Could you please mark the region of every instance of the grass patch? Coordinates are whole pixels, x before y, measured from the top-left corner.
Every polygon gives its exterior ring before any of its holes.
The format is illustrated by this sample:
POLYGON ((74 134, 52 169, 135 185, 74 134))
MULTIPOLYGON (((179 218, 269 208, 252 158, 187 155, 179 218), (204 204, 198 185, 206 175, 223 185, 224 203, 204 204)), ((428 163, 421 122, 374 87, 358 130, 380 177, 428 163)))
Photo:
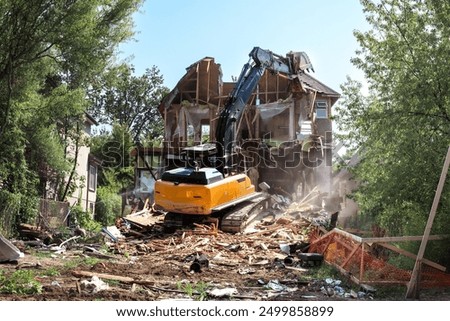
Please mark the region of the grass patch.
POLYGON ((178 282, 177 284, 177 288, 182 291, 186 293, 189 297, 193 298, 198 301, 202 301, 206 300, 208 296, 206 291, 210 286, 209 284, 202 281, 195 283, 186 283, 178 282))
POLYGON ((339 280, 343 278, 343 276, 337 269, 330 265, 325 263, 317 267, 313 267, 309 268, 307 273, 303 277, 307 280, 322 279, 331 278, 335 279, 339 279, 339 280))
POLYGON ((383 286, 379 286, 377 287, 377 291, 375 295, 377 300, 404 300, 405 298, 406 291, 406 287, 402 285, 385 285, 383 286))
POLYGON ((67 269, 73 269, 82 265, 89 267, 91 267, 101 261, 101 259, 90 257, 77 257, 69 260, 64 263, 64 268, 67 269))
POLYGON ((52 267, 47 269, 40 275, 44 276, 51 277, 57 276, 60 276, 60 272, 56 267, 52 267))
POLYGON ((42 293, 42 284, 36 280, 33 271, 27 270, 18 270, 13 273, 9 276, 5 275, 3 271, 0 271, 0 293, 7 294, 17 294, 21 295, 38 294, 42 293))
POLYGON ((121 282, 117 280, 107 279, 102 280, 110 286, 120 286, 121 282))
POLYGON ((53 253, 49 251, 37 251, 31 254, 36 257, 41 259, 48 258, 52 258, 52 255, 53 253))

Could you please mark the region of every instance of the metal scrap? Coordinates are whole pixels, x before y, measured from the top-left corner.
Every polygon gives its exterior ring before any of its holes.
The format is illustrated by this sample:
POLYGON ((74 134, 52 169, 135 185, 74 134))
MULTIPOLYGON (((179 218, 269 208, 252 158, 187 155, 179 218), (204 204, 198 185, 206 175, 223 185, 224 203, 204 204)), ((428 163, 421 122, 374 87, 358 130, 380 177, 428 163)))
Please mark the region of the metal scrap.
POLYGON ((0 234, 0 262, 3 262, 14 261, 24 256, 24 254, 15 246, 8 240, 0 234))

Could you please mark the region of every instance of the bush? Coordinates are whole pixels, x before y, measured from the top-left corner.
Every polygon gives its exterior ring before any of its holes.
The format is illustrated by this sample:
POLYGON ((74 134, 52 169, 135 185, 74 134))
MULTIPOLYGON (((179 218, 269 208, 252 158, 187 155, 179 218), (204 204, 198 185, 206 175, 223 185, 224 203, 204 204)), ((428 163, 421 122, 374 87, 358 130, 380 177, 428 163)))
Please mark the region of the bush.
POLYGON ((98 222, 97 222, 91 217, 90 213, 86 212, 79 205, 75 205, 71 210, 71 214, 72 220, 74 220, 75 225, 78 225, 83 228, 89 231, 98 232, 101 230, 102 225, 98 222))
POLYGON ((12 193, 5 190, 0 190, 0 232, 7 237, 16 234, 16 227, 21 223, 33 223, 38 213, 39 198, 19 193, 12 193))
POLYGON ((104 225, 104 226, 113 225, 116 218, 121 215, 122 207, 122 200, 121 196, 114 192, 106 186, 100 186, 97 191, 97 198, 95 216, 96 221, 97 221, 104 225))

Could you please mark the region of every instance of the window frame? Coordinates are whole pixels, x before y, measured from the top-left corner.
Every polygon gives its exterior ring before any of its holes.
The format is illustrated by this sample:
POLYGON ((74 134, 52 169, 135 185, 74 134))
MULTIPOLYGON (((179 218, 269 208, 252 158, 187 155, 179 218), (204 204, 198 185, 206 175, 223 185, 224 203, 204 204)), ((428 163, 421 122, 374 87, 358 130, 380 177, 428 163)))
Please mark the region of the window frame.
POLYGON ((88 181, 88 187, 89 191, 95 192, 96 191, 97 175, 97 168, 95 165, 89 164, 88 181))
POLYGON ((316 119, 329 119, 328 105, 327 101, 321 100, 320 101, 316 101, 315 106, 316 104, 316 119), (323 112, 324 110, 324 114, 323 112))

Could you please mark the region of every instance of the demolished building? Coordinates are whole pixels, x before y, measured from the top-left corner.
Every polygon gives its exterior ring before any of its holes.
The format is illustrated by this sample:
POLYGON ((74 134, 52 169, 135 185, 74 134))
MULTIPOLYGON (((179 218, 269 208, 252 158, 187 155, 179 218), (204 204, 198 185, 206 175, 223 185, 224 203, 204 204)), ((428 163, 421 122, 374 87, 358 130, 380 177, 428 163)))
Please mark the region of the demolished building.
MULTIPOLYGON (((301 197, 316 188, 326 195, 330 194, 332 169, 331 164, 332 130, 331 109, 341 95, 306 72, 292 76, 266 70, 247 104, 240 121, 235 126, 238 171, 245 172, 257 187, 263 182, 267 183, 274 192, 291 196, 301 197)), ((162 100, 159 109, 164 119, 164 137, 163 150, 154 155, 149 150, 144 157, 150 164, 154 164, 153 156, 158 157, 162 154, 160 166, 162 170, 185 166, 182 154, 184 148, 210 142, 214 142, 219 115, 236 83, 223 81, 221 66, 211 57, 205 57, 186 68, 186 73, 168 95, 162 100)), ((136 182, 139 187, 142 176, 146 169, 141 167, 136 182)))

